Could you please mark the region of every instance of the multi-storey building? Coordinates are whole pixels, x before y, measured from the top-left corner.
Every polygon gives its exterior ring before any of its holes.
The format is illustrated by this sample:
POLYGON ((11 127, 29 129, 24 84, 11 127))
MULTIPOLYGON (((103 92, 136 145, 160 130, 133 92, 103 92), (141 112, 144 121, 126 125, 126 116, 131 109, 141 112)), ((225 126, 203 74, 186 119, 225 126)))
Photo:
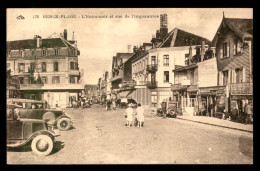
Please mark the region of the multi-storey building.
POLYGON ((79 51, 77 47, 77 43, 75 40, 67 41, 67 30, 65 29, 62 37, 57 34, 56 38, 51 37, 44 39, 37 35, 32 39, 9 41, 7 43, 7 68, 11 69, 11 74, 19 77, 20 89, 23 98, 26 98, 42 100, 46 100, 52 108, 57 105, 64 107, 69 106, 73 100, 78 100, 78 96, 80 91, 84 90, 84 86, 78 66, 78 59, 79 51))
POLYGON ((252 71, 253 64, 253 19, 226 18, 223 13, 223 18, 221 23, 213 40, 213 46, 216 46, 216 52, 218 71, 218 86, 226 87, 223 91, 221 100, 225 105, 225 109, 228 111, 235 106, 238 108, 239 112, 243 112, 245 104, 250 100, 253 100, 253 69, 252 71))
POLYGON ((160 31, 157 30, 156 35, 151 41, 152 42, 152 46, 146 50, 132 61, 132 76, 136 83, 136 90, 134 96, 137 101, 143 105, 147 107, 159 107, 162 101, 166 101, 171 100, 173 95, 171 89, 171 84, 174 84, 174 74, 171 70, 175 69, 175 65, 185 65, 185 55, 190 48, 195 49, 197 45, 200 45, 202 41, 205 41, 207 45, 210 42, 204 38, 187 32, 177 28, 174 29, 167 34, 167 28, 161 26, 160 31))
POLYGON ((129 92, 127 92, 133 90, 134 86, 134 82, 132 81, 131 72, 131 59, 133 59, 134 55, 134 53, 117 53, 116 56, 113 57, 112 64, 112 72, 110 82, 111 82, 112 94, 113 98, 117 98, 124 97, 128 96, 129 92))
POLYGON ((86 84, 84 87, 84 96, 85 98, 93 100, 93 99, 97 99, 98 95, 98 85, 96 85, 86 84))

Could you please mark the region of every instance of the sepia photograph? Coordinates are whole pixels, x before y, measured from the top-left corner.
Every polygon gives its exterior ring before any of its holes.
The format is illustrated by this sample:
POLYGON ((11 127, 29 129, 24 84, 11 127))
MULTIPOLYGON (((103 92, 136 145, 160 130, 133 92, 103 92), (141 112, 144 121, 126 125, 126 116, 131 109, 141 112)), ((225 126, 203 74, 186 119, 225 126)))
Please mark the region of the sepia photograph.
POLYGON ((253 8, 6 8, 6 165, 43 165, 71 164, 75 165, 106 164, 224 164, 242 164, 253 165, 253 160, 253 8))

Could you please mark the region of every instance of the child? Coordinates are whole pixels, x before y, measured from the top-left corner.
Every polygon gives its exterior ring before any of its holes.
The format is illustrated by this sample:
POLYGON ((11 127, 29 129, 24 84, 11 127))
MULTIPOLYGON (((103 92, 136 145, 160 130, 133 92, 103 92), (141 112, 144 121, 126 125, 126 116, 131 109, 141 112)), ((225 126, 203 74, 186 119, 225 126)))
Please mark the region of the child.
POLYGON ((127 109, 126 110, 126 119, 127 127, 130 127, 132 125, 133 117, 133 111, 132 106, 133 105, 129 104, 127 109))
POLYGON ((139 102, 138 107, 136 110, 137 114, 137 116, 136 116, 138 121, 138 125, 137 126, 141 128, 143 127, 144 121, 144 109, 142 108, 140 103, 139 102))

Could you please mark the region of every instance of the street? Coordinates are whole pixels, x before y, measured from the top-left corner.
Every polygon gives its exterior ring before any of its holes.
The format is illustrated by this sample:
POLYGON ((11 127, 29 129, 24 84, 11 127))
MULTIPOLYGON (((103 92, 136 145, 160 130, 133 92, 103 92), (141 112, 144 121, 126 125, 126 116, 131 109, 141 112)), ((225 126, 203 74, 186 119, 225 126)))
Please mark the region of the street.
POLYGON ((174 118, 162 118, 150 113, 145 113, 145 123, 143 128, 132 127, 128 128, 124 126, 125 122, 124 114, 126 109, 109 110, 107 111, 99 105, 95 103, 91 108, 81 109, 63 109, 71 118, 74 124, 74 128, 68 131, 60 131, 61 136, 57 137, 53 152, 48 156, 41 157, 34 155, 29 148, 21 150, 12 149, 7 151, 7 164, 253 164, 253 134, 245 132, 196 123, 174 118))

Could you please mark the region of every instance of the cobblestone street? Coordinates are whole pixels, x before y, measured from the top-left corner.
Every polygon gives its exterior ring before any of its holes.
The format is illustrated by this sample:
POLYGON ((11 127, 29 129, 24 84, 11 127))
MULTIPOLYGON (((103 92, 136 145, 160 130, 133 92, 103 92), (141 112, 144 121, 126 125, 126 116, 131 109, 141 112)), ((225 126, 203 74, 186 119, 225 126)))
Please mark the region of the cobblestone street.
POLYGON ((145 124, 143 129, 133 127, 129 128, 125 127, 124 109, 111 110, 107 111, 99 105, 93 105, 92 108, 82 109, 64 109, 72 119, 75 128, 68 131, 60 131, 61 136, 57 137, 55 147, 53 151, 49 156, 41 157, 34 155, 30 149, 16 150, 10 148, 7 152, 7 164, 253 164, 253 134, 236 130, 211 126, 179 119, 169 118, 164 119, 150 113, 145 113, 145 124))

